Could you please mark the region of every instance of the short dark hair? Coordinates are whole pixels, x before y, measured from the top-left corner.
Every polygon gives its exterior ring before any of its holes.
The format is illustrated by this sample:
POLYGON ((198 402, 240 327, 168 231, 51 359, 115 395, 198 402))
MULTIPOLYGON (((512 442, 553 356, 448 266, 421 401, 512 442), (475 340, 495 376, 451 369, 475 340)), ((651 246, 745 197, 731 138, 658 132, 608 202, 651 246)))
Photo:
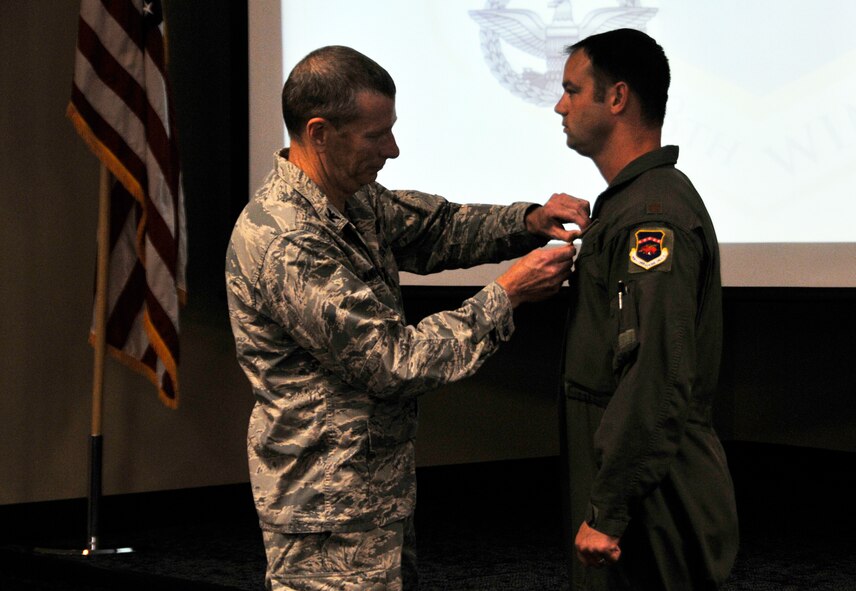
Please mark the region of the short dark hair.
POLYGON ((626 82, 632 91, 639 97, 643 120, 650 124, 662 126, 665 116, 670 80, 670 71, 668 61, 663 49, 655 40, 643 32, 633 29, 623 28, 590 36, 566 48, 568 56, 579 49, 584 50, 591 62, 597 92, 601 101, 607 85, 621 81, 626 82))
POLYGON ((322 117, 337 125, 352 121, 357 115, 356 95, 361 91, 375 92, 394 99, 396 91, 395 84, 388 72, 374 61, 356 50, 343 46, 327 46, 315 50, 307 55, 294 67, 284 85, 282 92, 282 103, 283 115, 287 130, 292 138, 299 138, 307 122, 314 117, 322 117))

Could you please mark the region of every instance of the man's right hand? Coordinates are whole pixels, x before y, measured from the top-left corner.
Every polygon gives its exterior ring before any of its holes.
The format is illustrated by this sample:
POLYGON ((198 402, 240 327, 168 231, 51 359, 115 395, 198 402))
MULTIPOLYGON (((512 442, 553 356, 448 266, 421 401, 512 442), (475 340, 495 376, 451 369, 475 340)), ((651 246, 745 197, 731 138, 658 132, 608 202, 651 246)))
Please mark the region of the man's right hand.
POLYGON ((526 215, 525 222, 528 231, 554 240, 561 240, 565 242, 573 242, 577 234, 588 226, 590 222, 590 205, 588 201, 570 196, 564 193, 555 193, 544 205, 533 208, 526 215), (566 230, 563 225, 567 223, 576 224, 580 230, 566 230))
POLYGON ((510 299, 513 307, 525 302, 543 300, 556 294, 565 280, 569 278, 573 268, 573 262, 576 251, 572 243, 558 247, 538 249, 531 252, 518 260, 504 273, 496 280, 499 285, 504 288, 510 299))

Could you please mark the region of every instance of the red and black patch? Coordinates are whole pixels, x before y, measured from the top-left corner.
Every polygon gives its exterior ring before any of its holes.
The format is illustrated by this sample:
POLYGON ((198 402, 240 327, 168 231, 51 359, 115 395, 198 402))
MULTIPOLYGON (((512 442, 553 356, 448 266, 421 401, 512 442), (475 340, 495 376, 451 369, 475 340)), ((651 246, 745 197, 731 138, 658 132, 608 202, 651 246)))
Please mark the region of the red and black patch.
POLYGON ((673 236, 672 231, 666 228, 639 228, 634 233, 632 240, 633 244, 629 252, 630 272, 641 272, 650 270, 656 267, 663 271, 668 271, 671 267, 671 263, 673 236))

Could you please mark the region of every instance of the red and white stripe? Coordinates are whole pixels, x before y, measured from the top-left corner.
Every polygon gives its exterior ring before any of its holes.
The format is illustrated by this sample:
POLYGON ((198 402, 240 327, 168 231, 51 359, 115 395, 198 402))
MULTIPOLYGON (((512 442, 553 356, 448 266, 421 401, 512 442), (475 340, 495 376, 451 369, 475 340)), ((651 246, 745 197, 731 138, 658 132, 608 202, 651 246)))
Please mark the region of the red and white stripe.
POLYGON ((160 399, 173 409, 178 403, 179 306, 185 294, 186 235, 177 141, 165 62, 165 43, 160 4, 157 0, 82 0, 73 85, 68 114, 80 135, 116 179, 111 194, 111 251, 109 267, 107 346, 112 355, 148 377, 158 387, 160 399))

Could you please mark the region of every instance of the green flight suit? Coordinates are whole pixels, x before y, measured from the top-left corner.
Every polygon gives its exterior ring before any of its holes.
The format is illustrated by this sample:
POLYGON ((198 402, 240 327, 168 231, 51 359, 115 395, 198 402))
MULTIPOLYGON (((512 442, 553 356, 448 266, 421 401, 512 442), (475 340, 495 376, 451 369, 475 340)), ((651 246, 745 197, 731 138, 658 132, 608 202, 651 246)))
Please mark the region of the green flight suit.
POLYGON ((586 569, 573 555, 569 556, 573 589, 663 589, 684 591, 718 588, 730 573, 738 547, 738 530, 733 488, 722 446, 711 424, 712 400, 719 373, 722 332, 721 291, 718 243, 704 204, 688 178, 675 168, 679 148, 669 145, 642 156, 623 169, 596 202, 591 216, 599 221, 582 240, 572 292, 564 371, 563 453, 567 459, 569 492, 567 534, 571 542, 585 519, 598 531, 621 537, 622 558, 613 566, 586 569))

